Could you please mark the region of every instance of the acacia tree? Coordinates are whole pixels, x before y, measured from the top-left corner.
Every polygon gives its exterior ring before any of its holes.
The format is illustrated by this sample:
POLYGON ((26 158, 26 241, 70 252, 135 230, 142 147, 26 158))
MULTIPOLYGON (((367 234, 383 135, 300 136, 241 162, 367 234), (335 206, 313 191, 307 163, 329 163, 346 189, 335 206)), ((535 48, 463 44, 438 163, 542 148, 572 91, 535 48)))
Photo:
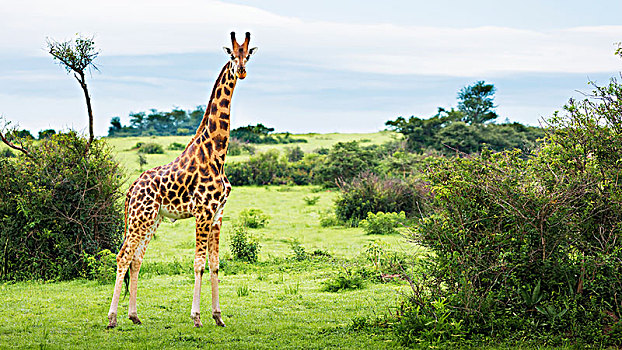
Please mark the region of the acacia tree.
POLYGON ((47 43, 48 51, 59 64, 65 68, 68 74, 73 72, 74 76, 82 88, 86 102, 89 121, 89 133, 88 146, 92 143, 94 137, 93 124, 93 113, 91 103, 91 98, 89 94, 86 79, 86 72, 92 69, 99 71, 93 62, 100 53, 96 48, 93 37, 83 37, 78 34, 75 40, 71 40, 60 42, 48 38, 47 43))

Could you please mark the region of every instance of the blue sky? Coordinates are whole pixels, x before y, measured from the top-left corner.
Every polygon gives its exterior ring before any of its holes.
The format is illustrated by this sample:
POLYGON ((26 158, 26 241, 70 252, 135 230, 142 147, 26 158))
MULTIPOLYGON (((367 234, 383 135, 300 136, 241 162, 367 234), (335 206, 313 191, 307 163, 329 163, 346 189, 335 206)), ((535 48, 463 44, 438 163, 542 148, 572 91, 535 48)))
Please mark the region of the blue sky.
POLYGON ((215 77, 227 58, 220 47, 230 44, 228 32, 252 32, 251 44, 260 48, 248 66, 248 78, 237 85, 232 108, 232 126, 263 123, 280 131, 303 132, 370 132, 383 129, 385 121, 401 116, 430 117, 440 107, 455 107, 457 90, 480 79, 495 84, 497 111, 501 118, 535 125, 580 91, 587 92, 589 79, 602 84, 622 70, 622 60, 613 55, 616 42, 622 41, 622 1, 531 1, 511 2, 489 1, 327 1, 301 2, 277 0, 248 1, 150 0, 92 2, 80 0, 51 1, 25 0, 0 6, 0 115, 35 132, 44 128, 86 130, 86 113, 79 85, 48 57, 44 49, 46 37, 65 40, 77 32, 94 36, 101 53, 97 63, 101 71, 88 79, 94 104, 97 135, 105 135, 111 118, 118 115, 127 123, 129 113, 154 109, 169 110, 174 107, 189 109, 206 103, 215 77))

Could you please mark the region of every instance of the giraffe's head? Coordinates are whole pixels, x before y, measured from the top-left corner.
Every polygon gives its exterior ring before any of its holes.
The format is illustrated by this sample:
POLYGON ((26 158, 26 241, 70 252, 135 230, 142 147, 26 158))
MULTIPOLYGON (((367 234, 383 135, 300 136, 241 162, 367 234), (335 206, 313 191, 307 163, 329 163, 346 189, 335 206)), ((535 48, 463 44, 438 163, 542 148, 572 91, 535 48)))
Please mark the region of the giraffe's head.
POLYGON ((248 46, 250 39, 250 33, 246 31, 245 37, 245 41, 241 45, 237 43, 235 36, 235 32, 231 32, 232 48, 227 47, 223 47, 224 51, 229 55, 230 55, 232 66, 236 75, 240 79, 244 79, 246 76, 246 71, 245 66, 252 54, 256 52, 258 48, 256 47, 249 49, 248 46))

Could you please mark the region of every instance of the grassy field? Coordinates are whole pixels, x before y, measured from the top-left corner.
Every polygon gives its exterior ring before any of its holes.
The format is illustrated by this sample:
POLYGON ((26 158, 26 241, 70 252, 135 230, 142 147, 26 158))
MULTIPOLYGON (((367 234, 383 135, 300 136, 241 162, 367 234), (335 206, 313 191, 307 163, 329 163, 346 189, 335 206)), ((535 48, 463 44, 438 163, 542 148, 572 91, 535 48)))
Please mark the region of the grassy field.
MULTIPOLYGON (((167 163, 171 161, 181 153, 181 151, 168 150, 167 147, 174 142, 186 145, 193 136, 164 136, 162 137, 141 137, 111 138, 107 141, 115 148, 118 160, 128 169, 128 174, 131 176, 139 174, 138 155, 134 146, 139 142, 148 142, 160 144, 165 150, 165 154, 151 154, 145 155, 148 163, 143 169, 148 169, 154 166, 167 163)), ((388 141, 401 138, 401 134, 390 131, 381 131, 381 132, 365 134, 296 134, 291 136, 294 138, 301 138, 308 141, 304 143, 282 144, 269 144, 255 145, 257 152, 261 152, 271 149, 283 150, 288 147, 294 147, 299 146, 305 152, 309 152, 321 148, 329 148, 334 144, 338 142, 358 141, 363 145, 381 144, 388 141)), ((227 162, 232 162, 244 160, 248 158, 249 154, 244 154, 239 156, 227 156, 227 162)))
MULTIPOLYGON (((123 316, 127 311, 127 298, 121 301, 119 311, 119 327, 113 330, 105 330, 113 285, 84 280, 51 283, 35 282, 8 283, 0 285, 0 348, 211 348, 246 349, 281 348, 319 349, 324 348, 401 348, 391 334, 371 334, 351 330, 352 320, 361 317, 380 317, 393 312, 407 286, 400 282, 378 283, 367 281, 363 289, 333 293, 322 290, 322 283, 352 265, 364 262, 363 253, 369 242, 380 241, 390 250, 410 252, 414 249, 399 236, 368 236, 358 228, 324 227, 319 226, 320 212, 331 208, 336 193, 309 186, 271 186, 267 187, 234 187, 225 211, 221 249, 220 299, 226 328, 217 328, 209 317, 210 309, 209 283, 204 283, 202 298, 203 329, 194 329, 190 314, 193 284, 192 265, 194 250, 194 219, 163 223, 147 251, 139 282, 138 309, 143 325, 134 325, 123 316), (253 264, 231 261, 229 242, 231 229, 240 212, 246 208, 258 208, 271 217, 266 228, 250 230, 261 242, 260 262, 253 264), (291 244, 295 239, 309 252, 319 249, 329 253, 333 258, 294 261, 291 244), (307 205, 303 198, 320 196, 316 205, 307 205)), ((132 160, 136 152, 126 150, 142 139, 111 139, 132 178, 137 171, 138 163, 132 160)), ((344 138, 333 135, 307 135, 315 141, 300 145, 310 149, 327 146, 344 138)), ((347 135, 347 139, 368 139, 373 143, 392 138, 389 132, 369 135, 347 135)), ((167 151, 166 155, 149 156, 149 166, 164 163, 175 157, 180 151, 167 151)), ((171 137, 152 140, 165 145, 184 140, 171 137)))

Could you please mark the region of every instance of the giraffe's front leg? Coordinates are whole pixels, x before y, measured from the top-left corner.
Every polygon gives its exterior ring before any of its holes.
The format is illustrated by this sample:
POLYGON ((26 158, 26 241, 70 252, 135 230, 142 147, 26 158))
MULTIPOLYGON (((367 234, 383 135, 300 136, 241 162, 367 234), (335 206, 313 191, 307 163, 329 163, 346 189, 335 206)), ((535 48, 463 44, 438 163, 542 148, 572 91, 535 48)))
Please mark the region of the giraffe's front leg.
POLYGON ((198 216, 196 222, 196 241, 194 265, 194 272, 195 278, 193 298, 191 313, 191 316, 194 322, 194 327, 203 327, 200 318, 200 299, 202 279, 206 262, 207 245, 209 233, 209 227, 212 221, 207 219, 203 216, 198 216))
POLYGON ((219 260, 219 242, 220 230, 222 222, 222 217, 220 217, 217 222, 215 222, 210 231, 208 246, 209 252, 209 262, 211 286, 212 298, 212 316, 216 323, 216 325, 224 327, 225 325, 224 321, 222 320, 219 302, 218 284, 219 260))

